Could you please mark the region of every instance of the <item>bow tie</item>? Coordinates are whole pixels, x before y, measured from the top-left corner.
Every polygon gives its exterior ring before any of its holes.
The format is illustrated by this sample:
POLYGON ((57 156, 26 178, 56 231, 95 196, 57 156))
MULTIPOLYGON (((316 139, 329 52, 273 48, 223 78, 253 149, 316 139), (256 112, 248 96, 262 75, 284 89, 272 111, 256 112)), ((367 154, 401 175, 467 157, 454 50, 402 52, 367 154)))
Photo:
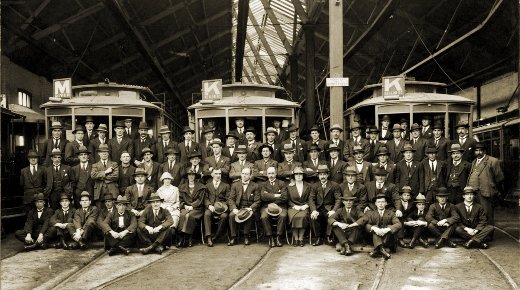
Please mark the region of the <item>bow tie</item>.
POLYGON ((36 211, 38 212, 43 212, 43 209, 39 210, 36 211))
POLYGON ((250 183, 242 183, 243 186, 246 186, 250 183))
POLYGON ((363 164, 363 162, 358 162, 356 161, 357 164, 363 164))

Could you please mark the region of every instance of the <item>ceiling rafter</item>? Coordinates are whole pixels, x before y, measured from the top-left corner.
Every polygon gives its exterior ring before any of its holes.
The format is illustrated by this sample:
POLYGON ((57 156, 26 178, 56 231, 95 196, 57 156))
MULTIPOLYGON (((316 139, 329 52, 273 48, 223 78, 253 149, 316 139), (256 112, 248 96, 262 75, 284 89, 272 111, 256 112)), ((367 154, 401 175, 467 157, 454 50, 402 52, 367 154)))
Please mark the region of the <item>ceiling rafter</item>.
POLYGON ((260 27, 254 15, 250 9, 249 14, 249 18, 251 22, 255 29, 256 33, 258 36, 263 46, 266 50, 269 56, 271 61, 275 67, 278 73, 281 73, 281 68, 269 43, 266 39, 264 33, 260 27))
POLYGON ((20 28, 23 32, 29 25, 31 25, 34 20, 45 8, 51 1, 52 0, 45 0, 40 3, 40 4, 31 14, 29 18, 27 18, 21 26, 20 28))
POLYGON ((264 62, 260 56, 257 49, 248 34, 246 32, 246 39, 250 49, 253 53, 256 60, 261 69, 269 84, 274 85, 274 83, 270 76, 269 77, 269 73, 265 66, 264 62))
POLYGON ((270 6, 270 3, 266 0, 261 0, 263 6, 270 20, 280 39, 288 54, 292 54, 293 50, 291 44, 288 40, 273 10, 270 6))
POLYGON ((256 70, 250 59, 251 58, 245 58, 246 60, 246 62, 249 67, 249 68, 252 72, 255 79, 257 83, 262 83, 261 80, 261 79, 256 70))
POLYGON ((298 16, 304 25, 305 24, 309 21, 307 14, 300 1, 298 0, 291 0, 294 7, 295 12, 298 16))

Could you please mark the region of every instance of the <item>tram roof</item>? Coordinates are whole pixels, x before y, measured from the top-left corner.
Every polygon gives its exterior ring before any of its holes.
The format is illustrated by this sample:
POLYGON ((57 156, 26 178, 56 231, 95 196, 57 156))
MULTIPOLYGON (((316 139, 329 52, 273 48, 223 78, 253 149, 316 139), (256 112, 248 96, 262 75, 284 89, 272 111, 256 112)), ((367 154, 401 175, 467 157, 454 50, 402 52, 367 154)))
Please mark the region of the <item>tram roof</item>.
POLYGON ((269 107, 299 108, 301 106, 295 102, 290 101, 282 99, 270 97, 254 96, 234 96, 232 97, 225 97, 219 100, 215 100, 212 102, 206 102, 202 101, 190 106, 188 109, 212 108, 214 107, 218 108, 227 107, 250 107, 252 106, 269 107))
POLYGON ((415 92, 413 93, 407 93, 403 95, 403 96, 396 100, 387 100, 382 96, 375 97, 364 100, 353 106, 347 109, 346 111, 355 110, 361 107, 372 106, 384 104, 396 104, 419 103, 427 103, 436 104, 440 103, 455 104, 466 104, 470 105, 475 103, 474 101, 468 98, 456 95, 443 94, 437 93, 431 93, 415 92))
POLYGON ((62 107, 85 106, 108 106, 131 107, 137 107, 152 108, 162 110, 160 107, 152 103, 138 99, 109 96, 84 96, 82 97, 75 97, 68 99, 64 99, 60 102, 54 102, 50 101, 45 103, 40 106, 42 108, 62 107))

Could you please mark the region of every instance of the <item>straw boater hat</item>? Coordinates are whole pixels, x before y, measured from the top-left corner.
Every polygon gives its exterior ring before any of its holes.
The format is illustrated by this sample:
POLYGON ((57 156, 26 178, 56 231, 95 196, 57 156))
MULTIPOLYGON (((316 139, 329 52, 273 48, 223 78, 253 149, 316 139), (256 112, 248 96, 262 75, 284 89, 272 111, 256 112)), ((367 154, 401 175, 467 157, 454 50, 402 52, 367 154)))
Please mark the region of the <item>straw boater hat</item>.
POLYGON ((226 146, 225 145, 221 140, 222 139, 216 138, 214 138, 209 144, 210 147, 215 144, 217 144, 221 146, 222 147, 226 146))
POLYGON ((278 205, 275 203, 269 203, 267 206, 267 208, 265 210, 268 215, 273 216, 279 216, 282 211, 282 208, 278 205))
POLYGON ((410 151, 414 152, 417 150, 415 149, 414 149, 412 144, 408 143, 407 143, 402 147, 404 148, 400 151, 403 152, 410 151))
POLYGON ((435 195, 438 196, 448 196, 449 194, 447 190, 447 188, 443 187, 438 187, 435 195))
POLYGON ((270 133, 275 133, 273 134, 278 135, 278 133, 274 127, 268 127, 265 132, 264 135, 266 135, 270 133))
POLYGON ((289 143, 285 143, 287 144, 284 144, 282 151, 284 153, 290 153, 295 152, 295 149, 291 146, 293 145, 289 143))
POLYGON ((166 149, 165 155, 174 154, 180 154, 180 153, 176 147, 170 147, 170 149, 169 147, 167 151, 166 149))
POLYGON ((46 199, 43 193, 39 193, 35 194, 33 198, 33 202, 41 200, 45 201, 46 199))
POLYGON ((123 196, 119 195, 115 201, 116 204, 130 204, 130 201, 127 200, 126 196, 123 196))
POLYGON ((109 152, 109 148, 107 144, 100 144, 98 148, 97 152, 109 152))
POLYGON ((138 167, 139 168, 136 168, 134 173, 131 175, 135 176, 139 175, 148 176, 148 173, 144 170, 146 169, 142 168, 138 167))
POLYGON ((334 124, 330 127, 329 131, 336 130, 340 130, 338 131, 343 132, 343 130, 340 126, 339 124, 334 124))
POLYGON ((153 192, 148 199, 148 202, 159 201, 161 201, 162 203, 163 199, 155 192, 153 192))
POLYGON ((52 156, 50 157, 57 155, 61 155, 59 156, 63 155, 63 154, 59 148, 55 148, 47 155, 52 156))
POLYGON ((159 135, 171 133, 171 131, 168 127, 167 125, 163 125, 160 127, 159 134, 159 135))
POLYGON ((161 176, 160 179, 161 183, 164 179, 169 179, 173 180, 173 179, 172 175, 168 172, 164 172, 161 176))
POLYGON ((56 121, 53 121, 50 127, 51 130, 56 129, 63 129, 63 128, 60 122, 56 121))
POLYGON ((417 203, 422 203, 426 204, 430 203, 426 201, 426 197, 423 194, 419 193, 416 197, 414 201, 412 202, 417 203))
POLYGON ((76 134, 76 132, 80 131, 84 133, 86 132, 85 128, 81 125, 77 125, 73 131, 72 130, 72 134, 76 134))
POLYGON ((448 153, 457 152, 457 151, 462 153, 466 150, 463 148, 462 148, 460 144, 456 143, 455 143, 453 144, 452 144, 449 151, 448 152, 448 153))
POLYGON ((219 215, 227 211, 228 210, 228 206, 225 202, 217 201, 214 205, 214 213, 218 215, 219 215))
POLYGON ((38 158, 40 157, 38 153, 37 152, 33 150, 29 150, 27 157, 28 158, 38 158))
POLYGON ((145 121, 141 121, 139 124, 138 129, 149 129, 149 127, 145 121))
POLYGON ((102 124, 99 124, 97 129, 96 130, 96 131, 107 132, 108 132, 108 129, 106 124, 100 123, 102 124))
POLYGON ((394 124, 392 128, 392 131, 396 131, 397 130, 402 132, 403 131, 405 130, 400 126, 402 125, 399 124, 394 124))
POLYGON ((124 128, 125 128, 124 122, 123 120, 120 120, 116 121, 116 123, 113 127, 114 129, 119 127, 124 128))
POLYGON ((245 145, 240 144, 242 145, 238 145, 234 152, 238 154, 241 153, 247 153, 247 146, 245 145))
POLYGON ((253 214, 253 211, 250 211, 246 209, 240 209, 238 213, 235 216, 235 222, 240 223, 242 223, 249 219, 253 214))
POLYGON ((188 132, 195 133, 195 130, 191 129, 189 126, 185 126, 183 129, 183 134, 187 133, 188 132))
POLYGON ((91 153, 86 146, 82 145, 82 147, 81 145, 76 153, 78 155, 82 153, 90 154, 91 153))

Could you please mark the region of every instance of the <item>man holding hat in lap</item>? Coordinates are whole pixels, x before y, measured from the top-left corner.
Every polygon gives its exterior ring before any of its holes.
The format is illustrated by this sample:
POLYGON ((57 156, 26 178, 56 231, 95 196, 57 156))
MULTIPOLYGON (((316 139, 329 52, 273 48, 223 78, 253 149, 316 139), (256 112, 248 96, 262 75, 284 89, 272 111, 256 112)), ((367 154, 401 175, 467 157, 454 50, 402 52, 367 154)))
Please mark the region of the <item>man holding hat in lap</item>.
POLYGON ((277 179, 276 167, 271 166, 267 168, 266 172, 268 180, 261 184, 261 195, 262 206, 260 212, 260 220, 262 224, 265 235, 269 238, 269 245, 272 247, 282 247, 279 237, 284 234, 287 217, 287 188, 284 181, 277 179), (271 222, 271 219, 276 219, 277 225, 276 235, 273 237, 271 222))
POLYGON ((119 196, 115 202, 117 210, 110 212, 101 223, 100 227, 105 237, 106 246, 109 246, 109 255, 111 256, 119 252, 128 255, 130 252, 129 247, 132 246, 135 240, 135 235, 137 228, 137 220, 134 214, 126 208, 129 203, 124 196, 119 196))
POLYGON ((171 237, 170 228, 173 223, 173 219, 168 210, 161 207, 162 199, 157 194, 153 193, 149 198, 148 201, 151 206, 146 207, 139 218, 138 223, 137 234, 142 246, 139 250, 143 255, 149 254, 152 251, 154 251, 160 255, 164 251, 164 247, 171 243, 171 237))
POLYGON ((230 189, 229 185, 223 182, 222 181, 222 169, 218 168, 213 168, 211 172, 212 180, 206 184, 206 194, 204 200, 204 206, 206 209, 204 213, 204 223, 205 235, 207 239, 207 245, 212 248, 213 245, 213 239, 217 238, 226 231, 228 219, 228 212, 227 199, 230 189), (218 226, 214 235, 212 237, 212 220, 218 219, 218 226))
POLYGON ((340 254, 345 255, 350 255, 353 253, 351 247, 355 243, 356 243, 361 234, 361 231, 359 227, 348 227, 363 216, 363 212, 355 207, 353 205, 357 197, 347 194, 340 197, 343 207, 340 207, 338 211, 331 215, 328 219, 328 223, 331 227, 341 246, 340 254))
POLYGON ((40 247, 44 248, 44 237, 49 227, 49 223, 50 219, 53 214, 53 210, 48 207, 44 207, 46 199, 43 193, 38 193, 33 196, 33 200, 35 208, 31 209, 27 215, 27 219, 25 223, 24 228, 15 232, 15 237, 20 241, 24 242, 25 246, 24 247, 25 250, 32 250, 40 247))

